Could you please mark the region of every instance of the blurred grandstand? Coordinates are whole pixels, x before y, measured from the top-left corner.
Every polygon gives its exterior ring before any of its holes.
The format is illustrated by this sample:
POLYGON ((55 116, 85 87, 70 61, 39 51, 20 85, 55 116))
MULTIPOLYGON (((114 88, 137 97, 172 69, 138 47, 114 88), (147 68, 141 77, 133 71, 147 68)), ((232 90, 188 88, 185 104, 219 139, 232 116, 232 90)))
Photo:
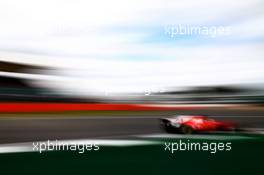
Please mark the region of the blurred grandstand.
POLYGON ((5 102, 58 102, 83 103, 97 103, 101 102, 106 103, 155 103, 190 104, 194 103, 203 104, 218 104, 222 103, 227 104, 241 103, 260 104, 264 103, 264 90, 255 86, 244 86, 240 85, 234 86, 229 85, 223 86, 212 86, 190 87, 183 88, 183 90, 177 90, 173 88, 168 89, 161 92, 150 92, 147 94, 134 93, 121 95, 99 95, 98 98, 86 96, 82 97, 75 95, 64 93, 64 94, 56 92, 52 89, 35 84, 33 79, 18 76, 22 74, 25 75, 47 74, 48 70, 54 69, 56 68, 37 66, 8 62, 0 61, 0 72, 5 73, 0 75, 0 101, 5 102))
POLYGON ((69 96, 56 93, 52 90, 47 88, 34 85, 34 80, 24 78, 15 75, 26 74, 40 74, 46 70, 51 69, 47 67, 36 66, 7 62, 0 61, 0 72, 10 73, 6 75, 0 75, 0 101, 5 102, 90 102, 88 103, 98 102, 94 99, 90 99, 86 98, 69 96))
POLYGON ((264 90, 253 86, 246 86, 238 85, 236 86, 232 85, 227 85, 225 86, 205 86, 188 88, 184 88, 184 90, 173 90, 173 88, 164 92, 153 93, 152 95, 148 95, 147 98, 149 100, 159 99, 159 101, 167 102, 182 103, 204 103, 208 104, 213 103, 217 104, 224 103, 222 104, 243 103, 255 103, 259 104, 264 102, 264 90))

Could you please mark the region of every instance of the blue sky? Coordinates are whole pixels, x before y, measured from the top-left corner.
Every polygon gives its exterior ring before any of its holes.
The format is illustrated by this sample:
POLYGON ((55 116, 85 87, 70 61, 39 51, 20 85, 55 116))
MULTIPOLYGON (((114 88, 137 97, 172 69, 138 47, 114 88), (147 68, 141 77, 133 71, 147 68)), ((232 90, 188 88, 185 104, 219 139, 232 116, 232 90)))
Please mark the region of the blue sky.
POLYGON ((64 77, 34 77, 45 84, 59 88, 64 88, 83 93, 92 93, 105 91, 114 92, 135 92, 168 87, 176 87, 208 85, 256 83, 263 83, 264 27, 264 14, 263 10, 264 4, 261 0, 230 1, 226 0, 186 0, 182 1, 168 0, 140 0, 128 1, 114 0, 108 1, 100 0, 96 1, 78 0, 48 0, 44 1, 32 0, 10 0, 0 2, 0 59, 10 61, 59 67, 64 70, 59 74, 64 77), (178 35, 171 37, 165 33, 165 26, 187 25, 199 27, 225 27, 230 29, 230 33, 226 35, 218 35, 213 38, 209 36, 197 34, 189 35, 178 35), (66 86, 64 81, 73 82, 66 86), (83 82, 81 88, 76 82, 83 82), (60 80, 54 84, 53 79, 60 80))

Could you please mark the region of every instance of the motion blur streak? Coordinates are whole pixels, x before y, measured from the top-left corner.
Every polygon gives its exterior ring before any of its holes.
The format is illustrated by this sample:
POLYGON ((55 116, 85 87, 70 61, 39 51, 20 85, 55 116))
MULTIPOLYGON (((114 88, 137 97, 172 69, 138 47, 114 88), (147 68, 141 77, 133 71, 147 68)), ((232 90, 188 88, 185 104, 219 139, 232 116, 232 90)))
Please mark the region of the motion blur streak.
POLYGON ((30 0, 21 2, 17 0, 0 1, 0 17, 2 24, 0 31, 0 128, 0 143, 52 137, 72 139, 92 137, 121 135, 125 137, 129 134, 148 134, 160 132, 157 116, 161 117, 183 113, 190 114, 221 116, 223 120, 233 119, 243 127, 263 129, 264 104, 263 57, 263 2, 258 0, 233 1, 219 0, 213 2, 206 0, 169 1, 165 3, 160 0, 139 0, 124 2, 119 0, 90 2, 83 0, 77 1, 55 1, 47 0, 40 3, 30 0), (203 27, 213 29, 222 27, 230 31, 224 35, 218 34, 213 37, 207 35, 170 33, 165 29, 172 26, 203 27), (72 120, 66 120, 56 115, 65 116, 70 113, 72 120), (33 120, 38 119, 38 114, 51 120, 33 120), (27 121, 18 118, 23 116, 33 117, 27 121), (99 115, 106 115, 106 119, 99 119, 99 115), (117 119, 108 116, 123 116, 117 119), (146 119, 142 116, 156 117, 146 119), (8 118, 13 115, 15 120, 8 118), (124 119, 127 115, 133 117, 124 119), (86 119, 77 118, 81 116, 86 119))
POLYGON ((130 104, 95 104, 75 103, 0 103, 0 112, 49 112, 70 111, 125 111, 139 111, 144 110, 142 111, 163 110, 177 110, 196 109, 200 109, 203 107, 183 106, 169 106, 169 107, 165 105, 154 105, 130 104))
MULTIPOLYGON (((55 143, 74 145, 83 145, 92 143, 96 143, 99 146, 110 146, 119 147, 130 146, 149 145, 153 145, 161 143, 157 141, 153 141, 133 140, 117 140, 113 139, 109 140, 95 139, 89 139, 83 140, 85 139, 81 139, 79 140, 68 140, 50 141, 51 144, 57 144, 55 143)), ((2 144, 0 146, 0 154, 9 153, 32 152, 39 152, 39 150, 35 150, 32 145, 32 142, 24 142, 22 143, 2 144)), ((52 150, 52 149, 48 151, 59 151, 55 149, 52 150)), ((45 143, 45 141, 42 142, 45 143)))

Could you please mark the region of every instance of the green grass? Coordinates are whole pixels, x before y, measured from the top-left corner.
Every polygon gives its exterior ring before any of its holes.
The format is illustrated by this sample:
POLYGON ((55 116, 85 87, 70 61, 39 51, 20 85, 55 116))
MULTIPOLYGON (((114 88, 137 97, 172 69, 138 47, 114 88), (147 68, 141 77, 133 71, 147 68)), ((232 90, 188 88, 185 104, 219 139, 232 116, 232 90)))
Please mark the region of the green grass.
MULTIPOLYGON (((214 174, 218 175, 229 174, 240 174, 262 174, 264 170, 263 162, 264 150, 264 139, 261 135, 260 137, 253 137, 250 139, 232 140, 232 151, 224 151, 214 154, 204 151, 187 151, 177 152, 173 154, 164 151, 164 144, 159 145, 118 147, 101 147, 100 151, 96 152, 87 152, 83 154, 79 154, 76 152, 69 152, 65 151, 59 152, 46 152, 41 154, 34 152, 26 153, 0 154, 0 158, 1 174, 36 174, 40 175, 49 174, 67 174, 71 175, 86 174, 120 174, 125 175, 129 174, 133 175, 142 174, 152 174, 150 175, 161 174, 167 175, 176 174, 195 174, 210 175, 214 174)), ((199 142, 205 141, 209 143, 216 141, 197 139, 191 140, 199 142)), ((159 141, 167 141, 174 142, 179 139, 162 139, 159 141)))

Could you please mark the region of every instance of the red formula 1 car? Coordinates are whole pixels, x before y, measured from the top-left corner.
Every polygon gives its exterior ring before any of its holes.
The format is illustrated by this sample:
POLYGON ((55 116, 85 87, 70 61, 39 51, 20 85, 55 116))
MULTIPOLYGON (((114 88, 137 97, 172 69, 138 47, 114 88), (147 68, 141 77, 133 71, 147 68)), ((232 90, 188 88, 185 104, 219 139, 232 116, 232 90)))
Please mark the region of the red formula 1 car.
POLYGON ((232 131, 236 129, 236 125, 230 122, 217 121, 213 119, 210 119, 205 116, 182 115, 181 115, 177 116, 174 116, 170 118, 164 118, 160 119, 162 127, 168 132, 175 132, 185 134, 191 134, 195 132, 199 132, 216 131, 232 131))

